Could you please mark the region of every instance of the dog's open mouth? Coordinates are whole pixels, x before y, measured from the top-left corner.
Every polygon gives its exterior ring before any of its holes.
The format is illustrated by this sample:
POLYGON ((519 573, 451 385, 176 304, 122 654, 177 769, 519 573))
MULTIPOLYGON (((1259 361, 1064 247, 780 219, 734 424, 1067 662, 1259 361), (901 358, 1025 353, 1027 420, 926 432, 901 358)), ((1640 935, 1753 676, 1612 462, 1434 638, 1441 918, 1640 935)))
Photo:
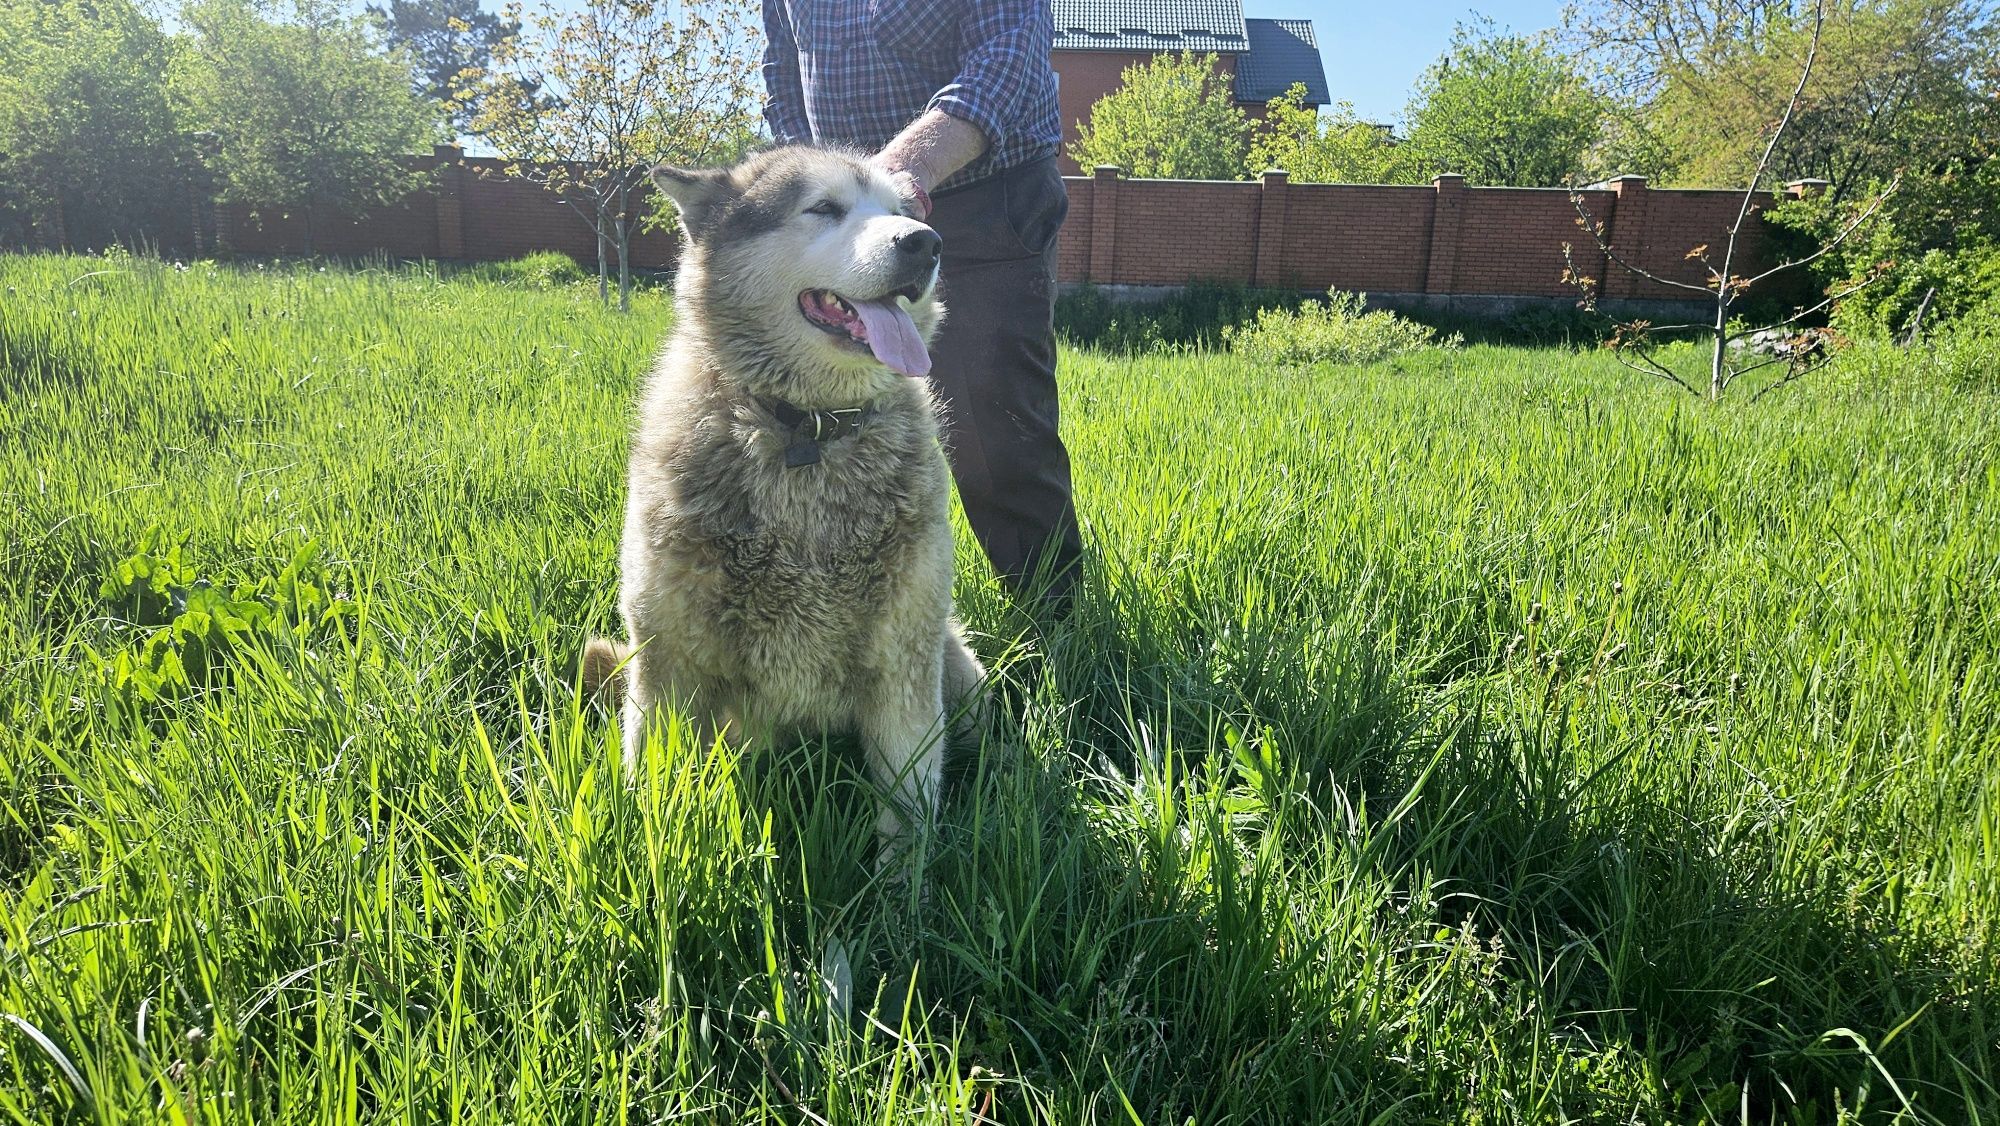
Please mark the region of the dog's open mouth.
POLYGON ((798 297, 799 308, 808 321, 825 332, 868 348, 882 364, 907 376, 927 376, 931 362, 923 340, 903 302, 916 302, 923 295, 916 285, 910 285, 869 300, 850 300, 829 290, 803 290, 798 297))

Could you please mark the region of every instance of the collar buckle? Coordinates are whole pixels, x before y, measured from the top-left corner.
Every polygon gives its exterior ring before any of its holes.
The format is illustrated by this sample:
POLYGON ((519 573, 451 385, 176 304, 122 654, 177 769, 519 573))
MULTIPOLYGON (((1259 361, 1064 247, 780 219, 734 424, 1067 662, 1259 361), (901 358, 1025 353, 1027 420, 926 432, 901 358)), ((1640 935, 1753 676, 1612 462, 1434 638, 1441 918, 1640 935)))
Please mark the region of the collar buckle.
POLYGON ((757 403, 769 412, 789 434, 784 457, 788 468, 797 468, 818 463, 821 459, 820 443, 837 440, 859 432, 866 421, 878 412, 873 405, 845 408, 805 410, 784 401, 758 398, 757 403))

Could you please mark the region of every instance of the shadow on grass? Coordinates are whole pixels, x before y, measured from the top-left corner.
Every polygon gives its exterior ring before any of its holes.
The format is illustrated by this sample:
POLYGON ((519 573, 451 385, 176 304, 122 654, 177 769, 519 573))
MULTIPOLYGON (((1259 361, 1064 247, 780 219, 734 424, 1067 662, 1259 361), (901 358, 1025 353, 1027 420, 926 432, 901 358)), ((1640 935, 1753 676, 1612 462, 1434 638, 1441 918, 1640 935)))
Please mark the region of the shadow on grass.
POLYGON ((0 403, 17 398, 32 398, 54 388, 81 387, 95 378, 95 372, 75 356, 71 350, 60 348, 48 339, 39 336, 7 331, 0 325, 0 372, 6 375, 0 382, 0 403))

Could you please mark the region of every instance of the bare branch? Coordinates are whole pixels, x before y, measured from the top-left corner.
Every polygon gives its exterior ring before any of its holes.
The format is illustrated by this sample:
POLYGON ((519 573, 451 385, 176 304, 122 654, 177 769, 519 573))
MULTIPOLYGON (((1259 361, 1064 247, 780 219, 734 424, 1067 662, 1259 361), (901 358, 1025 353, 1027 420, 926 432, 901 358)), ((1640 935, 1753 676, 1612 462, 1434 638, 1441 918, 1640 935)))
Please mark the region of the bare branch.
POLYGON ((1691 394, 1699 395, 1695 388, 1685 381, 1670 369, 1658 363, 1647 352, 1637 349, 1631 350, 1644 364, 1634 363, 1626 357, 1626 349, 1612 348, 1612 355, 1617 362, 1633 370, 1673 383, 1691 394))
POLYGON ((1871 272, 1868 277, 1827 296, 1810 306, 1800 309, 1785 319, 1767 327, 1772 328, 1782 328, 1793 324, 1807 317, 1827 309, 1839 301, 1876 283, 1889 275, 1884 271, 1871 272))
POLYGON ((1667 333, 1687 331, 1713 331, 1713 325, 1706 323, 1687 322, 1683 323, 1664 325, 1647 325, 1647 331, 1649 335, 1655 335, 1667 333))
POLYGON ((1828 356, 1808 366, 1804 366, 1788 372, 1785 376, 1765 386, 1752 395, 1750 402, 1754 404, 1769 394, 1800 379, 1830 364, 1833 360, 1828 356))
POLYGON ((1915 344, 1920 337, 1924 320, 1936 292, 1936 286, 1926 288, 1924 296, 1911 320, 1902 346, 1907 348, 1915 344))
POLYGON ((1798 358, 1796 354, 1788 353, 1780 353, 1744 367, 1733 369, 1725 380, 1725 385, 1732 383, 1737 378, 1765 368, 1782 364, 1793 364, 1797 362, 1798 358))

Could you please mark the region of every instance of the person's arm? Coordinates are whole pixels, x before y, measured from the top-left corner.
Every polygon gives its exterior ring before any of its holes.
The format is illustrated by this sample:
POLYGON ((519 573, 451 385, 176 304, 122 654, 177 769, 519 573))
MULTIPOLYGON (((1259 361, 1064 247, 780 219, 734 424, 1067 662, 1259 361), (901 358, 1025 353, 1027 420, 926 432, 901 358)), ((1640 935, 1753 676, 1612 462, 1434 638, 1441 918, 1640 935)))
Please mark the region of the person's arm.
POLYGON ((1008 135, 1010 124, 1027 96, 1031 79, 1048 66, 1054 31, 1047 0, 981 0, 960 24, 960 63, 953 81, 936 92, 925 111, 877 154, 879 164, 915 179, 922 200, 927 189, 966 166, 1008 135))
POLYGON ((987 136, 975 125, 935 108, 924 112, 876 155, 875 162, 897 178, 904 195, 917 201, 918 219, 927 218, 930 210, 928 189, 977 159, 989 147, 987 136))
POLYGON ((804 96, 796 44, 782 0, 763 0, 763 23, 766 41, 761 68, 767 94, 763 115, 777 141, 802 143, 810 141, 810 126, 804 110, 804 96))

